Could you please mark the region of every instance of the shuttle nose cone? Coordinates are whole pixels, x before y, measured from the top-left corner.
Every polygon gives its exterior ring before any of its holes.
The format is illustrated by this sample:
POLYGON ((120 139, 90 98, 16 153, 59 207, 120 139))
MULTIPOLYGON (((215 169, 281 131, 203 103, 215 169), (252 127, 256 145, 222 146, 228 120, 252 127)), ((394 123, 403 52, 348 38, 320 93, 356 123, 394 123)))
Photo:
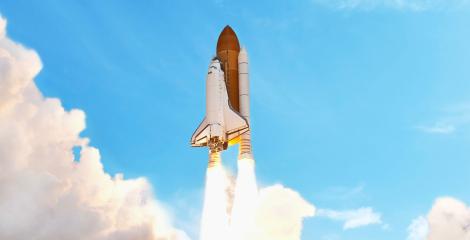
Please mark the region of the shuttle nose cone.
POLYGON ((209 69, 213 68, 214 69, 219 70, 221 65, 219 60, 213 60, 210 65, 209 68, 209 69))
POLYGON ((219 36, 217 44, 217 52, 223 51, 226 50, 233 50, 238 52, 240 49, 240 47, 238 39, 235 33, 231 27, 227 25, 223 30, 219 36))

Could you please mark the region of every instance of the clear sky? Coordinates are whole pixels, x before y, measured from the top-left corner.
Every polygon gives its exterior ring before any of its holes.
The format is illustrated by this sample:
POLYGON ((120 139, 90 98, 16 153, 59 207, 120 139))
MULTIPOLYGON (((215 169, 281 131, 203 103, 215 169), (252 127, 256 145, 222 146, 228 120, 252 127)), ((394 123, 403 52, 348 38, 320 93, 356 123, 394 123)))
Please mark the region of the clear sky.
MULTIPOLYGON (((67 109, 80 108, 87 113, 87 129, 81 135, 91 138, 91 144, 100 149, 106 170, 111 173, 123 172, 126 177, 146 176, 152 183, 158 198, 164 201, 175 213, 179 225, 192 234, 195 230, 188 224, 199 217, 208 150, 189 148, 189 138, 202 119, 205 111, 205 76, 220 31, 227 24, 232 26, 250 56, 252 132, 258 179, 262 185, 281 183, 300 192, 304 198, 319 208, 339 211, 369 207, 381 215, 381 223, 344 230, 342 223, 327 218, 315 217, 305 221, 303 239, 406 239, 408 226, 415 217, 427 214, 437 196, 451 196, 470 203, 470 160, 470 2, 463 0, 444 1, 384 0, 213 1, 52 1, 1 0, 0 13, 9 21, 8 30, 10 37, 37 51, 43 61, 43 69, 35 81, 46 96, 60 98, 67 109)), ((225 154, 225 161, 233 167, 237 152, 233 150, 225 154)))

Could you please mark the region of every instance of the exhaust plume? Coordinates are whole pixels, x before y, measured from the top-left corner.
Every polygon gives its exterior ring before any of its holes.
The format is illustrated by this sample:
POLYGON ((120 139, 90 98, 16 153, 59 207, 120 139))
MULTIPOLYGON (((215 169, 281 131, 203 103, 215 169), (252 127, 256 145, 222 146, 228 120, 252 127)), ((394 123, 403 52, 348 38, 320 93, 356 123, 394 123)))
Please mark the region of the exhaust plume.
POLYGON ((238 160, 238 175, 236 180, 231 221, 231 236, 235 239, 244 239, 248 240, 250 236, 253 232, 255 227, 256 208, 258 197, 258 191, 254 168, 254 160, 250 159, 238 160))
POLYGON ((220 163, 220 152, 210 154, 212 163, 207 170, 206 175, 205 197, 202 216, 200 238, 202 240, 217 240, 224 239, 228 236, 229 224, 228 195, 229 179, 223 167, 220 163), (214 156, 214 154, 218 155, 214 156))
POLYGON ((286 188, 281 185, 275 185, 258 190, 256 180, 254 168, 254 161, 251 159, 243 159, 238 161, 238 174, 235 185, 235 194, 232 202, 227 196, 223 197, 223 190, 230 186, 225 185, 230 182, 225 174, 222 174, 224 168, 216 169, 213 167, 208 168, 207 176, 205 200, 203 212, 201 232, 201 240, 223 239, 238 240, 301 240, 302 222, 304 218, 313 216, 315 212, 315 207, 302 198, 296 191, 286 188), (226 215, 225 206, 233 204, 232 210, 227 217, 226 215), (216 216, 220 216, 217 221, 207 221, 209 215, 216 216), (228 220, 229 224, 226 225, 226 216, 228 220), (218 171, 215 175, 213 171, 218 171))

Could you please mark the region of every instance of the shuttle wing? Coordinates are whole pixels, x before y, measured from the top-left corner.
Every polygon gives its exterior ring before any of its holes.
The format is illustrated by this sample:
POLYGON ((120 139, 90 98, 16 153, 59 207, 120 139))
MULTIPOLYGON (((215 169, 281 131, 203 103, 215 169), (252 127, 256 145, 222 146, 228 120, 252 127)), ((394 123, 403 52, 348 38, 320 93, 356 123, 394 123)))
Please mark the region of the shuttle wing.
POLYGON ((191 145, 196 147, 207 146, 207 143, 209 139, 210 133, 210 128, 207 122, 205 117, 203 120, 196 130, 193 134, 191 140, 191 145))
POLYGON ((240 115, 232 109, 231 108, 229 104, 227 103, 225 107, 224 106, 225 129, 227 137, 226 141, 229 141, 238 137, 249 130, 249 126, 247 121, 240 115))

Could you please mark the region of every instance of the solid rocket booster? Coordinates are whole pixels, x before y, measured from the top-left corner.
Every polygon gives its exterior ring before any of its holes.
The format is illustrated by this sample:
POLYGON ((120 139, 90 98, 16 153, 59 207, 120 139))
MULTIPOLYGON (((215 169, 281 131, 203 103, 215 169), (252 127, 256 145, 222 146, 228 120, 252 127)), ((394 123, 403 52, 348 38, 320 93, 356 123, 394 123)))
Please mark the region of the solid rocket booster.
POLYGON ((214 154, 226 149, 233 144, 240 143, 239 159, 252 158, 251 144, 249 122, 249 90, 248 67, 248 57, 245 49, 240 49, 240 45, 237 37, 232 28, 226 26, 221 33, 218 39, 216 51, 216 55, 210 64, 206 79, 206 116, 194 133, 191 139, 191 145, 195 147, 207 146, 210 150, 210 161, 209 166, 215 165, 220 159, 219 154, 214 154))
MULTIPOLYGON (((249 125, 250 123, 250 115, 249 80, 249 67, 247 51, 243 47, 239 54, 238 60, 239 82, 239 96, 240 112, 241 116, 245 118, 249 125)), ((252 153, 251 142, 251 132, 250 130, 242 134, 240 142, 239 153, 238 159, 253 159, 252 153)))

